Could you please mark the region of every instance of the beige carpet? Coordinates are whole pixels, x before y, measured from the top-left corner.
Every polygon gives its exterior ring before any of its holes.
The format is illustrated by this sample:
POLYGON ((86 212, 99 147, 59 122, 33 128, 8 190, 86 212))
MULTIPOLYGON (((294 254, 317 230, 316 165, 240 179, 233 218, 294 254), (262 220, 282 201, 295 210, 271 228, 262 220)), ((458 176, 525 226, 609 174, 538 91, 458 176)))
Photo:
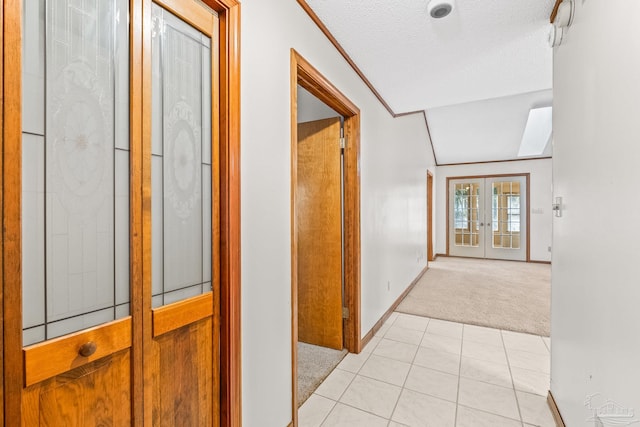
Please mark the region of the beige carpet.
POLYGON ((508 261, 500 261, 447 257, 438 257, 436 261, 429 263, 429 269, 395 311, 428 317, 545 336, 549 336, 550 328, 550 283, 551 265, 508 261))
POLYGON ((298 342, 297 354, 298 362, 297 366, 298 392, 298 406, 301 406, 318 387, 322 382, 334 369, 347 354, 347 350, 336 350, 300 342, 298 342))

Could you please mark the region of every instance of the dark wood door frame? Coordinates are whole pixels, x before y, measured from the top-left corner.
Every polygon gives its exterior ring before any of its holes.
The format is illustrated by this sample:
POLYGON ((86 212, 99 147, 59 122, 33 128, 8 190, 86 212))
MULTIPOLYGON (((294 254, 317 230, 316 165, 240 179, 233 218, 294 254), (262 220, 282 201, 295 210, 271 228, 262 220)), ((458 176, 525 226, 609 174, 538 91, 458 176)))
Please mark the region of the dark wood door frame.
POLYGON ((482 175, 462 176, 457 176, 447 177, 446 184, 446 225, 447 223, 446 232, 446 255, 449 256, 450 244, 449 238, 450 228, 450 223, 449 219, 450 211, 450 198, 449 194, 450 182, 451 180, 464 179, 497 178, 503 177, 520 176, 525 177, 526 185, 526 208, 528 211, 526 217, 526 255, 525 262, 531 262, 530 257, 530 177, 530 173, 509 173, 505 174, 482 175))
POLYGON ((291 251, 292 342, 292 424, 297 427, 297 343, 298 339, 297 320, 298 315, 297 298, 297 258, 296 201, 295 197, 297 185, 296 169, 297 161, 297 85, 302 86, 313 95, 344 117, 344 134, 346 141, 346 147, 344 151, 344 278, 345 282, 344 303, 349 312, 344 322, 344 346, 350 352, 357 353, 361 352, 360 263, 360 182, 359 168, 360 148, 360 110, 326 78, 296 51, 291 49, 291 78, 290 82, 291 104, 291 251))

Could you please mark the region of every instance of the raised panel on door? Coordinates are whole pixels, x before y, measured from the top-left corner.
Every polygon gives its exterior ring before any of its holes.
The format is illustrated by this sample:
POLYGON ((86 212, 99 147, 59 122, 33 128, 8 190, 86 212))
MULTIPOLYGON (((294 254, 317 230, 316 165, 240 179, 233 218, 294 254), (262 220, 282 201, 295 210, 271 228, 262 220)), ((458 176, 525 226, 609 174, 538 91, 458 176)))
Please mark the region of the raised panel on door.
POLYGON ((485 204, 484 195, 484 179, 456 179, 449 182, 449 254, 455 256, 484 257, 484 208, 485 204))
POLYGON ((150 388, 146 392, 152 407, 152 424, 158 426, 215 425, 219 423, 218 403, 219 399, 219 313, 218 306, 219 284, 219 183, 217 121, 217 15, 201 3, 190 0, 176 1, 153 2, 147 12, 152 20, 149 49, 150 67, 145 70, 145 76, 151 88, 151 96, 146 102, 151 115, 150 165, 151 203, 151 284, 150 303, 152 330, 145 331, 150 348, 145 358, 145 370, 150 388))
POLYGON ((298 124, 297 171, 297 180, 296 203, 298 294, 298 339, 303 342, 338 349, 343 349, 342 294, 342 222, 340 163, 340 118, 334 118, 298 124))
POLYGON ((130 309, 130 237, 129 32, 129 2, 125 0, 23 0, 23 82, 22 189, 22 292, 23 362, 22 425, 81 426, 128 425, 131 419, 131 357, 132 335, 130 309))

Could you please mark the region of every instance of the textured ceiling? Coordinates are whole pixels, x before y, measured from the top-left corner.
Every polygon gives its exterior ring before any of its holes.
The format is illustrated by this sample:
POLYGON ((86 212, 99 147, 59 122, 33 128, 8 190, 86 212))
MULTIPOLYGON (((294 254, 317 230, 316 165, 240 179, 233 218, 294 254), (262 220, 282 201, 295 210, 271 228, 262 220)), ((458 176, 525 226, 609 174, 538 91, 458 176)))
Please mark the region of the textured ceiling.
MULTIPOLYGON (((540 91, 552 88, 552 50, 548 45, 549 18, 555 0, 454 0, 454 9, 449 16, 438 20, 431 18, 427 11, 428 0, 305 0, 395 113, 425 110, 429 113, 431 109, 540 91)), ((436 154, 446 151, 440 148, 449 141, 449 135, 430 120, 430 125, 436 154)), ((455 162, 499 160, 487 157, 471 161, 462 151, 455 162)), ((491 134, 485 134, 483 140, 491 140, 491 134)), ((511 142, 517 148, 520 140, 511 142)), ((527 110, 522 119, 526 122, 527 110)))

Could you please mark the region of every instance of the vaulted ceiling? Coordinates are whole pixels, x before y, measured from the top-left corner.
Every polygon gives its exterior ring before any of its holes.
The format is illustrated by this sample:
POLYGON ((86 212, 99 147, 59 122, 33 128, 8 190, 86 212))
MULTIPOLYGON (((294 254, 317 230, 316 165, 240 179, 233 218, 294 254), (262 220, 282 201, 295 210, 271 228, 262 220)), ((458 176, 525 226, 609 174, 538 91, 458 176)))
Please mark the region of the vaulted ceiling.
MULTIPOLYGON (((530 108, 551 106, 552 68, 552 49, 548 46, 549 19, 555 0, 446 0, 454 6, 452 12, 444 18, 434 19, 428 13, 428 0, 305 0, 308 5, 395 114, 425 110, 428 121, 437 162, 442 164, 516 159, 530 108)), ((547 156, 548 150, 534 157, 547 156)))

